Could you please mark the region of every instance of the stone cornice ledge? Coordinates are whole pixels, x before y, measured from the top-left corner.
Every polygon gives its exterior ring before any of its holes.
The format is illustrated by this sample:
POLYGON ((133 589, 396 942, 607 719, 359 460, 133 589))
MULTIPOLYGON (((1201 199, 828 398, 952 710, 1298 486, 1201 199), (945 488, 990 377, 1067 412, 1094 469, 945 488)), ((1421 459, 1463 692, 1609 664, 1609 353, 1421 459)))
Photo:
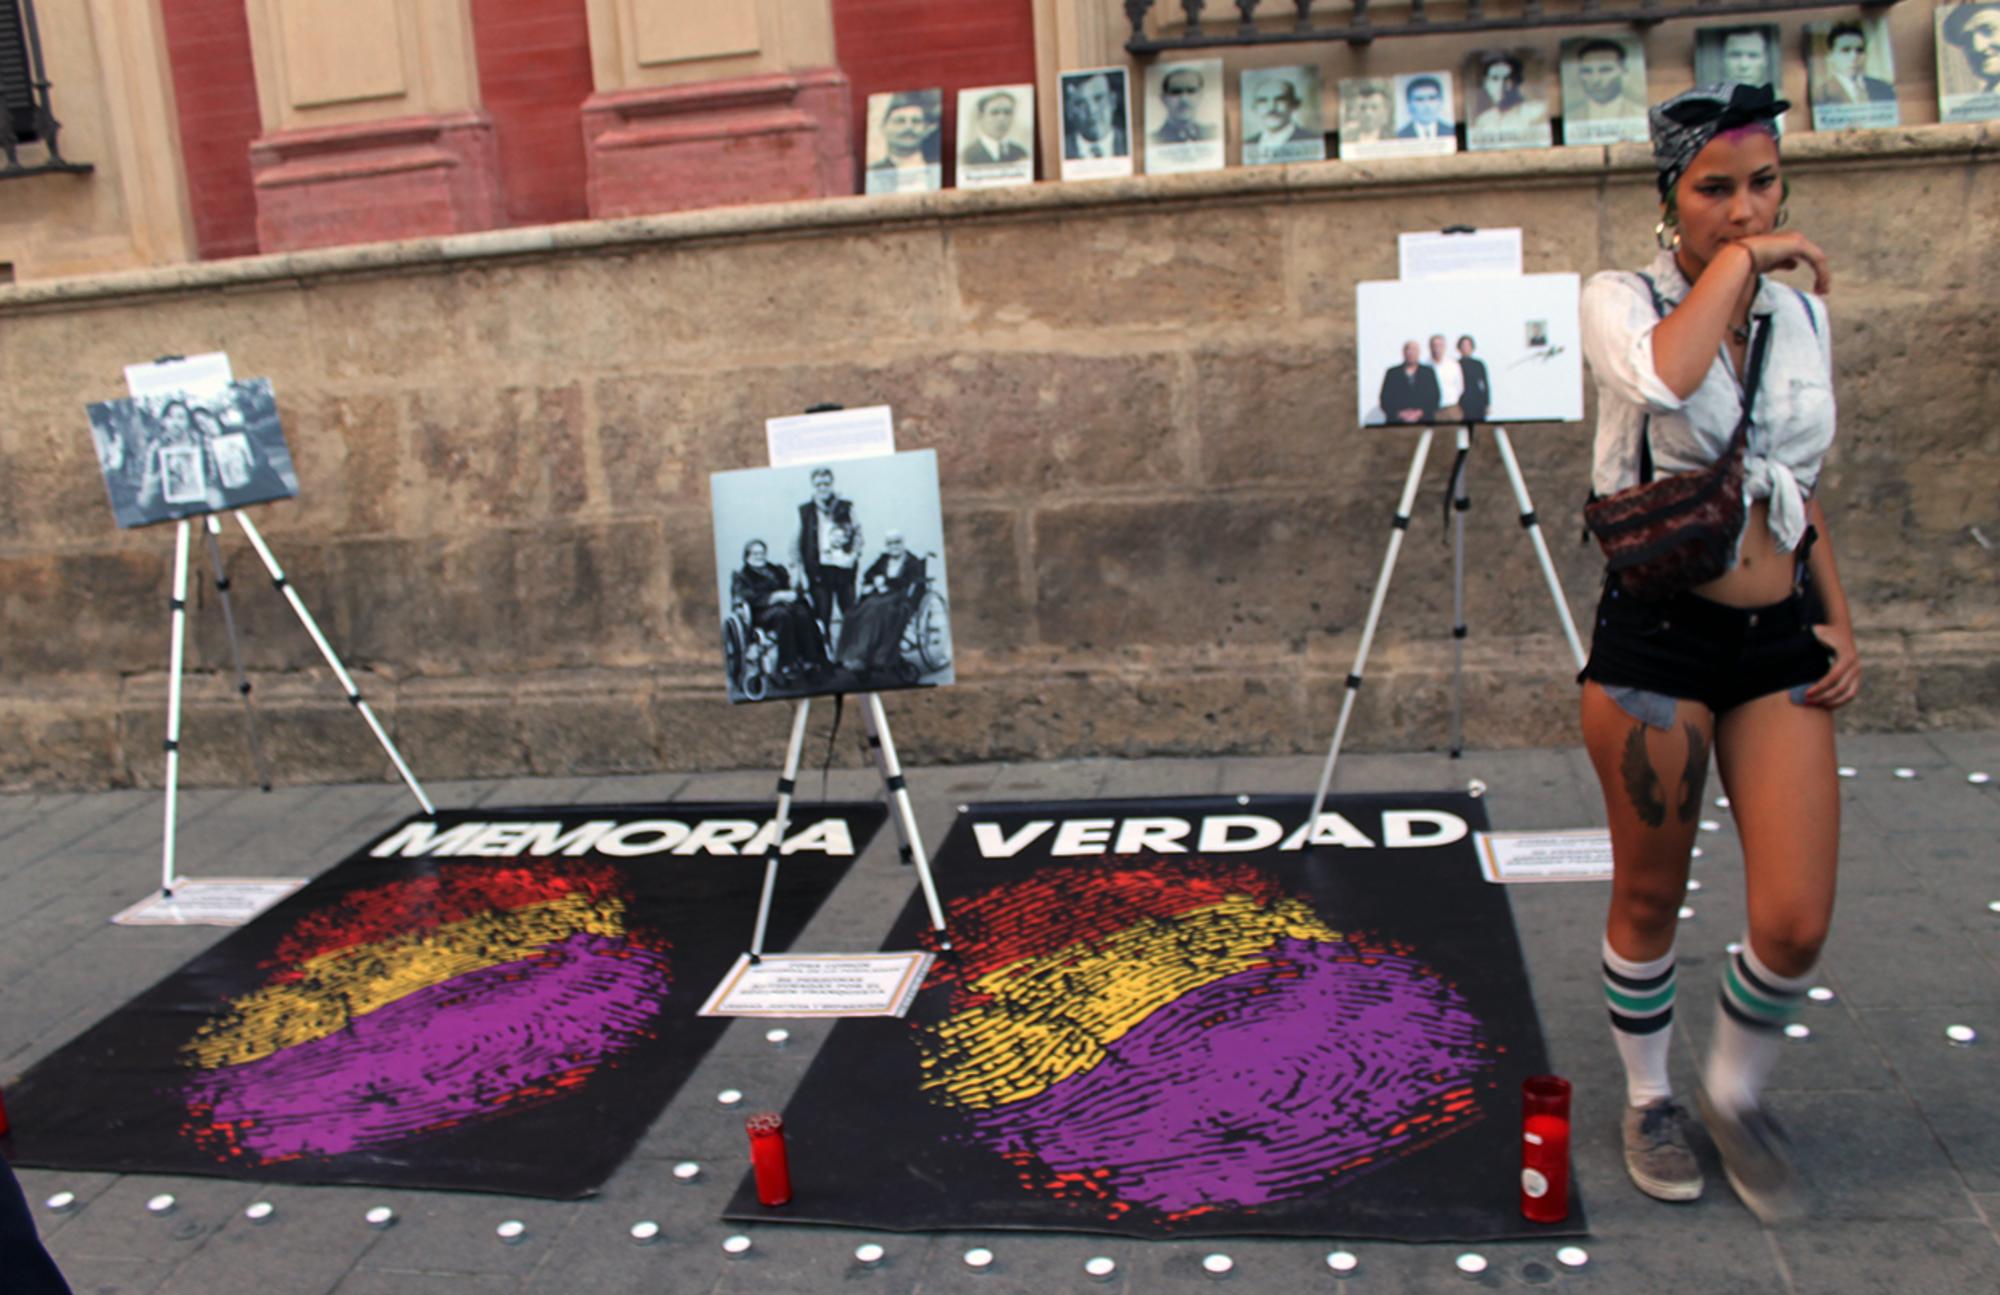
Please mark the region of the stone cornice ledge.
MULTIPOLYGON (((469 263, 529 259, 672 244, 928 224, 1075 209, 1147 208, 1219 201, 1336 200, 1397 190, 1472 187, 1651 174, 1649 146, 1630 144, 1400 159, 1231 168, 1207 173, 873 197, 858 196, 521 228, 324 249, 0 287, 0 315, 150 296, 299 284, 322 279, 434 270, 469 263)), ((1956 157, 1979 164, 2000 158, 2000 122, 1795 134, 1783 144, 1788 163, 1809 168, 1838 163, 1897 165, 1956 157)))

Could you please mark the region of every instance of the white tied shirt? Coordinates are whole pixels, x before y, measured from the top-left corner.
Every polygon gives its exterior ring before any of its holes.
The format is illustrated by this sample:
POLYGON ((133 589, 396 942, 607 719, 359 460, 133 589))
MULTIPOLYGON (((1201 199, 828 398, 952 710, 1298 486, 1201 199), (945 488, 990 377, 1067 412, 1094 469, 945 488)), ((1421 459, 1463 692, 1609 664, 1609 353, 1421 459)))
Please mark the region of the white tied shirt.
MULTIPOLYGON (((1683 400, 1666 385, 1654 367, 1651 335, 1661 318, 1643 279, 1631 272, 1605 271, 1591 277, 1581 299, 1582 345, 1598 387, 1598 412, 1592 484, 1597 495, 1608 495, 1638 483, 1642 429, 1649 429, 1655 476, 1704 468, 1725 453, 1741 414, 1743 396, 1733 364, 1723 346, 1695 391, 1683 400)), ((1764 277, 1751 304, 1751 316, 1769 315, 1771 332, 1746 444, 1745 502, 1769 499, 1769 525, 1779 551, 1794 550, 1806 530, 1806 505, 1835 432, 1829 322, 1822 301, 1764 277)), ((1648 268, 1665 311, 1671 311, 1691 288, 1670 252, 1662 252, 1648 268)))

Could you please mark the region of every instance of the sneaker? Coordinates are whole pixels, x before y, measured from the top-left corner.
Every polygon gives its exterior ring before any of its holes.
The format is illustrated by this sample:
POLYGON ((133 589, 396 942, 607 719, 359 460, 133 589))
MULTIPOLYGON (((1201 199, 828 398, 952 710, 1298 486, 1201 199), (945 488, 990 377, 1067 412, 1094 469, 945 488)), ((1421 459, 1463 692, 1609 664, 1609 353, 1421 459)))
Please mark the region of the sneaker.
POLYGON ((1725 1111, 1711 1103, 1705 1091, 1698 1094, 1699 1112, 1722 1158, 1727 1180, 1737 1195, 1759 1220, 1769 1226, 1797 1218, 1799 1211, 1789 1138, 1775 1120, 1759 1106, 1736 1112, 1725 1111))
POLYGON ((1642 1107, 1625 1106, 1623 1116, 1623 1144, 1625 1165, 1635 1185, 1649 1196, 1668 1201, 1690 1201, 1699 1197, 1703 1189, 1703 1176, 1687 1139, 1685 1110, 1668 1098, 1661 1098, 1642 1107))

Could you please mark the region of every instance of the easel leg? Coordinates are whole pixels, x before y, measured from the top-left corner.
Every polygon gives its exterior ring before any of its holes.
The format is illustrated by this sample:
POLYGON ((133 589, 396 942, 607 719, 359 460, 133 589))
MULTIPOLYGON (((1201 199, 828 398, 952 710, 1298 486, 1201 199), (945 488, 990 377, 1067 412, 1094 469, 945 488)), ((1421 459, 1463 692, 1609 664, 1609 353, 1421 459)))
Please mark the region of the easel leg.
POLYGON ((232 604, 229 594, 231 585, 222 557, 218 540, 221 525, 213 513, 205 517, 205 534, 211 558, 215 586, 225 622, 228 643, 236 678, 237 689, 243 705, 248 742, 261 790, 267 792, 272 791, 272 780, 263 754, 251 696, 252 688, 245 671, 232 604))
POLYGON ((865 694, 865 703, 871 718, 871 724, 881 743, 881 759, 885 785, 889 792, 916 870, 932 924, 937 934, 941 951, 950 952, 952 945, 913 807, 901 769, 883 705, 878 694, 865 694))
POLYGON ((1584 669, 1587 658, 1534 510, 1522 473, 1504 428, 1494 426, 1493 433, 1519 507, 1521 524, 1528 532, 1578 670, 1584 669))
POLYGON ((783 767, 776 786, 777 800, 774 819, 775 829, 766 855, 765 872, 749 955, 753 964, 761 959, 778 872, 783 842, 788 832, 791 804, 801 761, 810 710, 810 698, 801 698, 797 703, 783 767))
POLYGON ((288 582, 285 574, 258 530, 245 512, 237 509, 234 514, 270 574, 274 584, 285 597, 342 686, 350 703, 355 707, 391 760, 397 772, 427 814, 435 814, 435 807, 403 759, 400 753, 363 697, 296 591, 288 582))
MULTIPOLYGON (((885 762, 882 736, 876 725, 873 708, 864 704, 862 711, 865 723, 866 743, 886 786, 891 775, 885 762)), ((899 860, 903 866, 913 866, 914 856, 909 836, 905 828, 900 814, 892 814, 898 841, 899 860)))
POLYGON ((1336 763, 1392 576, 1397 559, 1410 519, 1413 503, 1434 435, 1434 429, 1425 428, 1412 457, 1408 474, 1392 525, 1392 533, 1365 622, 1353 668, 1348 676, 1338 720, 1308 819, 1308 840, 1317 822, 1332 783, 1336 763))
POLYGON ((175 879, 175 850, 177 826, 178 751, 182 702, 182 683, 191 522, 184 519, 177 522, 172 592, 170 601, 171 629, 169 708, 165 741, 165 798, 161 882, 161 895, 172 896, 175 879))
POLYGON ((1452 488, 1453 572, 1453 669, 1449 743, 1449 756, 1455 760, 1462 755, 1463 675, 1463 648, 1468 631, 1464 614, 1464 584, 1465 562, 1464 534, 1465 518, 1469 505, 1466 479, 1473 427, 1469 424, 1457 430, 1452 488))

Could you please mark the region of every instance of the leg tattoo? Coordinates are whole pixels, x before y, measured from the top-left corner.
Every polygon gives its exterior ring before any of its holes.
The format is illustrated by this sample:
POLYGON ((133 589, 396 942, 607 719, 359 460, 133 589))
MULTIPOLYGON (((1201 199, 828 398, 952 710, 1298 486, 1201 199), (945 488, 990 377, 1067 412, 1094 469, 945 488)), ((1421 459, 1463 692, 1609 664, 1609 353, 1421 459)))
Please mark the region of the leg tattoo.
POLYGON ((1683 823, 1693 822, 1699 814, 1708 761, 1707 743, 1698 728, 1693 723, 1684 723, 1684 730, 1687 741, 1687 762, 1684 774, 1681 799, 1677 808, 1679 820, 1683 823))
POLYGON ((1637 817, 1646 827, 1657 828, 1664 824, 1667 810, 1663 787, 1651 764, 1645 745, 1646 725, 1638 724, 1633 729, 1625 745, 1621 767, 1627 793, 1637 817))

